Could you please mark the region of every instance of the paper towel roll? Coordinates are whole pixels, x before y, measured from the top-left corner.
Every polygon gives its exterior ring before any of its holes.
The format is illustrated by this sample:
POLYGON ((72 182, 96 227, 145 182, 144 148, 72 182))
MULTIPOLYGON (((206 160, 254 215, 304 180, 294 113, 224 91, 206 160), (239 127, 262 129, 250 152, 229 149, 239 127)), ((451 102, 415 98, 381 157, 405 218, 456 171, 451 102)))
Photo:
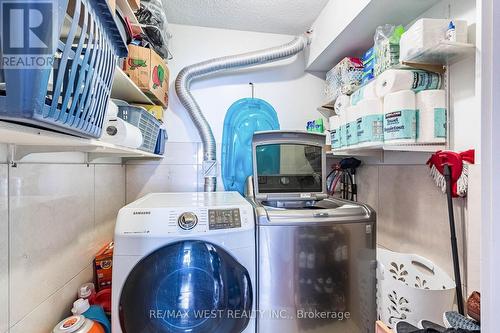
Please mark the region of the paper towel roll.
POLYGON ((422 143, 442 143, 446 142, 447 127, 446 94, 445 90, 426 90, 416 94, 416 107, 418 111, 418 119, 417 142, 422 143))
POLYGON ((340 95, 336 100, 334 106, 335 113, 338 115, 341 115, 345 113, 347 108, 350 106, 350 97, 346 95, 340 95))
POLYGON ((330 131, 331 145, 332 149, 338 149, 342 147, 341 128, 341 120, 340 116, 332 116, 334 117, 330 117, 329 121, 330 125, 330 131))
POLYGON ((118 105, 110 99, 108 103, 107 112, 106 110, 106 115, 105 119, 117 119, 118 117, 118 105))
POLYGON ((368 99, 365 99, 361 101, 358 105, 359 109, 359 112, 361 116, 365 116, 375 114, 382 114, 384 113, 383 104, 383 100, 380 98, 372 98, 368 99))
POLYGON ((420 70, 387 70, 378 77, 376 81, 376 93, 378 97, 383 97, 390 93, 405 90, 412 90, 415 92, 426 90, 440 89, 442 85, 442 77, 440 74, 428 72, 420 70))
POLYGON ((358 141, 357 128, 357 121, 359 117, 359 107, 357 106, 350 106, 349 108, 348 106, 346 113, 347 113, 346 134, 346 142, 347 146, 352 147, 356 145, 357 145, 358 141))
POLYGON ((376 90, 376 80, 373 80, 366 85, 360 88, 353 93, 350 100, 351 105, 356 105, 360 102, 365 99, 370 99, 375 98, 377 97, 376 90))
POLYGON ((415 143, 417 135, 417 119, 416 100, 415 93, 410 90, 404 90, 392 93, 385 96, 384 101, 384 141, 390 143, 415 143))
POLYGON ((141 131, 136 127, 132 125, 120 118, 115 119, 108 119, 103 130, 103 135, 101 136, 101 140, 107 142, 122 146, 131 148, 136 149, 142 146, 143 142, 143 137, 141 131))
POLYGON ((384 139, 383 126, 384 112, 382 99, 379 98, 363 99, 358 105, 361 119, 361 122, 358 122, 358 138, 359 146, 369 146, 375 143, 380 144, 384 139))

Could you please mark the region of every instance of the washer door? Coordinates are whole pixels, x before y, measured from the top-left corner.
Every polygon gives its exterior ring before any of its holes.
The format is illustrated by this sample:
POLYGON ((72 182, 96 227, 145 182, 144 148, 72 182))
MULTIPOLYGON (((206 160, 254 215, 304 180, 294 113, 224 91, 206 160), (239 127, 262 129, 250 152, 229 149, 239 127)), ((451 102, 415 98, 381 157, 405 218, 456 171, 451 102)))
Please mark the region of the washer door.
POLYGON ((243 331, 248 324, 251 315, 253 296, 249 272, 229 254, 217 245, 200 241, 182 241, 170 244, 154 252, 139 262, 128 276, 120 297, 120 323, 124 333, 212 333, 238 333, 243 331))

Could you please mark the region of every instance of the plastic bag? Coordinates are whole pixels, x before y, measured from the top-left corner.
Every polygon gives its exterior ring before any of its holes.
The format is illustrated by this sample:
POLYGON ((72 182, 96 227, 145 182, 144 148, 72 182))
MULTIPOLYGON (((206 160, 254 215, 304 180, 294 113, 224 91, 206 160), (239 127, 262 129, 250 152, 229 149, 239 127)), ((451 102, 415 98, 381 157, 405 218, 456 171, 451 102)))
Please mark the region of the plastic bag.
POLYGON ((400 49, 399 45, 401 37, 404 32, 404 27, 400 25, 398 26, 387 24, 382 26, 377 27, 374 38, 375 64, 375 76, 381 75, 381 73, 395 65, 399 64, 400 53, 400 49))
POLYGON ((361 59, 351 57, 347 57, 342 60, 331 70, 326 74, 326 80, 325 93, 328 100, 335 100, 340 94, 350 95, 360 86, 363 72, 363 67, 361 59))
POLYGON ((165 11, 164 3, 160 0, 142 0, 140 7, 136 14, 138 20, 144 32, 141 36, 143 40, 149 43, 151 48, 152 48, 164 59, 169 60, 172 58, 169 50, 169 42, 172 36, 168 28, 168 23, 165 11))

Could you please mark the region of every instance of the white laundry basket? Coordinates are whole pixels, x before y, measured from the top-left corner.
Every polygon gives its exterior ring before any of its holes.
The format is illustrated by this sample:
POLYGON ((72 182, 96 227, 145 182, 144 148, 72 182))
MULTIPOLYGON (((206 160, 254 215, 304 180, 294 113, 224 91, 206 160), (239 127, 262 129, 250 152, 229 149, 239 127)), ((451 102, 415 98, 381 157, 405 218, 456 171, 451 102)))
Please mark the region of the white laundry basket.
POLYGON ((379 316, 382 321, 392 328, 401 320, 414 324, 423 319, 430 320, 438 323, 442 322, 442 316, 445 311, 452 310, 455 298, 455 283, 443 270, 427 259, 417 255, 411 254, 398 253, 378 248, 377 253, 378 266, 377 301, 379 316))

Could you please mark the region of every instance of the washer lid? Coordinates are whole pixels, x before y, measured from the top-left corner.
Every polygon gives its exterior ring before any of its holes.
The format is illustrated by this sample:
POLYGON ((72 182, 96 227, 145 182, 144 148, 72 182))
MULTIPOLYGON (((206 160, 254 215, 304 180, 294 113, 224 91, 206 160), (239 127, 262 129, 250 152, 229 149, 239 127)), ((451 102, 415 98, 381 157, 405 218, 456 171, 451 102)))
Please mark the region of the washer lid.
POLYGON ((349 201, 330 197, 319 201, 289 200, 279 201, 281 200, 265 200, 259 202, 259 206, 263 208, 265 212, 257 212, 258 215, 257 220, 260 225, 268 224, 281 225, 285 224, 288 225, 307 224, 305 225, 328 223, 326 224, 339 223, 363 223, 375 221, 375 213, 371 208, 366 205, 349 201))
POLYGON ((325 135, 321 134, 302 131, 267 131, 265 132, 256 132, 253 137, 252 151, 253 163, 254 192, 257 200, 274 200, 278 199, 299 200, 320 200, 327 197, 326 184, 326 170, 325 135))

